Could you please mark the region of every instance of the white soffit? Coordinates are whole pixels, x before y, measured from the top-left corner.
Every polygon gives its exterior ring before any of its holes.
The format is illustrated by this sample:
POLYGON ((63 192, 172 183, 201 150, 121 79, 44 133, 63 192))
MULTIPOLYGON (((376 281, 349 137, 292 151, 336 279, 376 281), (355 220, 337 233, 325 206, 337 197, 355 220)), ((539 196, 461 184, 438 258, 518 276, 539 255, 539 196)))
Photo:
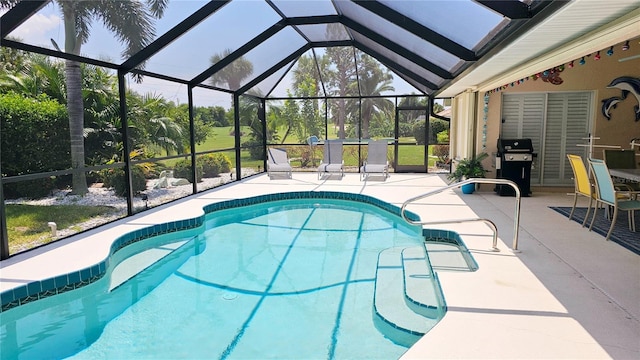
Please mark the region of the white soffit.
POLYGON ((640 0, 622 0, 608 1, 586 0, 574 0, 562 8, 555 14, 521 36, 497 54, 483 61, 463 77, 447 86, 437 97, 453 97, 469 89, 484 92, 530 75, 564 63, 635 37, 640 36, 640 0))

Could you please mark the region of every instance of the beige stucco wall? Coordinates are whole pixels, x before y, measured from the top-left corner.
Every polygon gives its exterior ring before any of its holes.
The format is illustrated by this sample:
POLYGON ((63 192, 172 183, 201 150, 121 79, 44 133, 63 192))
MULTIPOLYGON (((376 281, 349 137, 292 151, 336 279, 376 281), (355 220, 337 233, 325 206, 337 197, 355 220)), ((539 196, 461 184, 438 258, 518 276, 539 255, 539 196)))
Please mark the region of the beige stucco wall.
MULTIPOLYGON (((554 85, 539 78, 534 80, 530 77, 518 83, 516 78, 513 84, 507 84, 499 90, 489 92, 489 99, 486 123, 487 127, 486 146, 486 152, 491 153, 496 151, 496 141, 499 136, 501 113, 501 101, 503 93, 550 92, 581 91, 594 91, 595 96, 592 112, 592 122, 593 135, 600 138, 594 144, 618 145, 624 148, 629 148, 631 138, 640 138, 640 121, 635 121, 635 113, 634 106, 640 106, 639 102, 633 94, 629 94, 626 99, 618 103, 617 107, 611 110, 611 119, 607 120, 601 110, 602 100, 616 96, 621 97, 621 90, 607 87, 613 79, 623 76, 628 76, 640 79, 640 58, 619 62, 620 58, 640 55, 640 37, 629 41, 630 49, 622 52, 622 43, 614 45, 614 53, 610 57, 606 53, 609 48, 601 49, 600 54, 600 60, 595 61, 595 53, 585 57, 585 65, 579 65, 579 58, 574 61, 574 65, 571 69, 568 64, 564 64, 564 69, 558 76, 564 81, 559 85, 554 85)), ((483 109, 484 105, 484 93, 478 95, 475 142, 476 152, 481 152, 483 143, 482 132, 484 121, 483 109)), ((495 173, 489 158, 485 165, 495 173)), ((594 157, 600 157, 601 152, 594 152, 594 157)))

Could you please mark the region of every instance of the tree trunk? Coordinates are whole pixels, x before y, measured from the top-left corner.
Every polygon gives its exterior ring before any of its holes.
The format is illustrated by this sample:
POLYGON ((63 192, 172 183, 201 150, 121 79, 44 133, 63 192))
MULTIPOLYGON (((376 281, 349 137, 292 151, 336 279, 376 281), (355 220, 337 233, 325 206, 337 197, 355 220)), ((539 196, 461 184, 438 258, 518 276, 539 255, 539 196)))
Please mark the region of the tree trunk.
MULTIPOLYGON (((84 126, 84 111, 82 91, 82 82, 80 65, 77 61, 66 60, 65 65, 65 72, 67 91, 67 106, 69 122, 71 154, 72 169, 79 169, 84 168, 85 164, 84 143, 84 138, 83 134, 84 126)), ((88 191, 86 176, 86 172, 84 170, 73 174, 72 189, 72 194, 85 195, 88 191)))
POLYGON ((345 131, 346 106, 346 103, 344 99, 339 99, 338 102, 338 109, 339 107, 338 114, 338 134, 337 134, 339 139, 345 139, 346 136, 345 131))

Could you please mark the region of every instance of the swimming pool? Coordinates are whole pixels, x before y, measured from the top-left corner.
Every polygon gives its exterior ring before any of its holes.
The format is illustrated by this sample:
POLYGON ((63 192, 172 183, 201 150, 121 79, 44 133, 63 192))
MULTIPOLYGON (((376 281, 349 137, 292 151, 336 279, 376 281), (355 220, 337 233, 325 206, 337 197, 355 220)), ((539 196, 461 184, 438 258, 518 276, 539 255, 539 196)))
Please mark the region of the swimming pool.
POLYGON ((444 315, 444 300, 425 251, 422 229, 406 224, 397 214, 398 209, 378 200, 351 194, 349 200, 340 194, 317 193, 303 198, 280 200, 276 198, 246 200, 204 208, 207 215, 191 229, 163 234, 117 245, 103 276, 86 285, 0 312, 2 357, 31 357, 120 358, 158 357, 178 358, 397 358, 444 315))

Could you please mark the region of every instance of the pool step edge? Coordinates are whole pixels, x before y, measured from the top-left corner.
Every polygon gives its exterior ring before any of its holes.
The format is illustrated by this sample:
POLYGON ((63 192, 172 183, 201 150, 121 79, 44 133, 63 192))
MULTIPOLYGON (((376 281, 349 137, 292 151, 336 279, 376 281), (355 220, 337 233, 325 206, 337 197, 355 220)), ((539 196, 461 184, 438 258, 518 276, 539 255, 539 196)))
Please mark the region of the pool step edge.
MULTIPOLYGON (((406 268, 403 256, 404 247, 384 249, 379 255, 376 275, 373 312, 375 325, 386 337, 398 344, 409 347, 433 327, 438 321, 433 315, 435 309, 429 309, 428 305, 420 302, 427 298, 418 296, 416 291, 408 291, 413 294, 411 299, 407 298, 406 278, 410 278, 408 282, 408 287, 425 286, 425 282, 429 282, 428 286, 432 288, 430 284, 431 279, 424 277, 425 269, 419 270, 416 250, 408 250, 407 255, 409 262, 406 268), (426 316, 422 314, 426 312, 432 316, 426 316)), ((428 268, 424 262, 424 250, 422 250, 422 262, 423 268, 428 268)))

